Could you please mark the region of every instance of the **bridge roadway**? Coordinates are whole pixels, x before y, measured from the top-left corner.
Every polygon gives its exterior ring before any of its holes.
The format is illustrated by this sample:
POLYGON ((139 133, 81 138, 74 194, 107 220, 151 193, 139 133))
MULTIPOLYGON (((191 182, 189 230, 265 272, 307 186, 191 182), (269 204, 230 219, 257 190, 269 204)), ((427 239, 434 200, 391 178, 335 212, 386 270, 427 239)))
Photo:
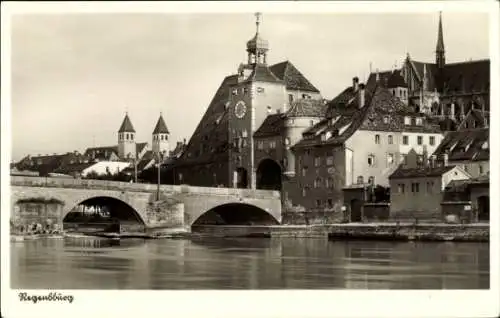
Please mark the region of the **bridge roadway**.
POLYGON ((195 187, 184 185, 160 185, 160 200, 157 200, 157 185, 149 184, 80 179, 11 176, 11 216, 21 220, 33 217, 33 212, 25 206, 32 204, 45 204, 53 206, 43 216, 38 211, 39 217, 51 217, 61 224, 65 216, 73 209, 80 204, 88 202, 98 202, 103 199, 107 202, 115 202, 119 206, 129 206, 144 225, 144 229, 167 228, 183 228, 189 231, 192 225, 203 215, 209 211, 224 209, 225 213, 238 213, 244 210, 252 214, 260 214, 265 215, 277 223, 281 223, 281 206, 280 193, 276 191, 228 188, 195 187))

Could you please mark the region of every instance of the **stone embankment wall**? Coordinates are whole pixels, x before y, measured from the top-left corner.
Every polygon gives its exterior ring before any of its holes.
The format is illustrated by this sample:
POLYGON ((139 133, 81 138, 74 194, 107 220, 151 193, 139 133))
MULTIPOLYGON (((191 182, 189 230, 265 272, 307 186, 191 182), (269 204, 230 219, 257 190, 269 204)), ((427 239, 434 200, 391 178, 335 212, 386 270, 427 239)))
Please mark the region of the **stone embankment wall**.
POLYGON ((303 226, 216 226, 207 225, 192 227, 192 236, 229 237, 292 237, 315 238, 329 238, 335 240, 351 240, 355 239, 368 240, 405 240, 454 241, 470 241, 489 242, 489 226, 485 224, 483 225, 468 225, 424 224, 419 225, 407 224, 403 225, 391 224, 335 224, 333 225, 303 226))

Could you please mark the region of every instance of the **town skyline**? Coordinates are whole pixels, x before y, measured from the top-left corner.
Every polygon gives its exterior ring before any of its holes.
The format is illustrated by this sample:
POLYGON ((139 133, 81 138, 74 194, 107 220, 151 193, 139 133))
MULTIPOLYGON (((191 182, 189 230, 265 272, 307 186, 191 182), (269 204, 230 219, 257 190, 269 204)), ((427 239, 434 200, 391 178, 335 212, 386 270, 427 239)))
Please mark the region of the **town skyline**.
MULTIPOLYGON (((119 125, 127 111, 137 132, 136 142, 151 142, 151 134, 161 111, 171 134, 171 148, 178 141, 189 139, 211 100, 216 89, 224 77, 235 73, 240 62, 245 62, 245 44, 255 33, 254 14, 233 14, 174 14, 64 15, 16 17, 12 21, 12 160, 18 160, 26 155, 61 153, 96 146, 110 146, 116 144, 119 125), (226 25, 235 25, 227 33, 216 32, 226 25), (45 129, 59 124, 59 129, 45 129), (25 138, 31 135, 37 138, 25 138)), ((433 61, 437 34, 438 13, 347 14, 268 14, 264 11, 260 34, 270 42, 269 64, 290 60, 318 87, 326 99, 334 98, 356 75, 364 82, 371 70, 386 70, 400 66, 407 52, 418 61, 433 61), (349 31, 346 35, 345 30, 357 31, 358 40, 349 31), (343 62, 348 55, 349 63, 343 62)), ((488 15, 484 13, 443 13, 443 29, 448 63, 489 58, 488 36, 489 30, 488 15), (464 23, 468 24, 467 32, 462 32, 464 23)))

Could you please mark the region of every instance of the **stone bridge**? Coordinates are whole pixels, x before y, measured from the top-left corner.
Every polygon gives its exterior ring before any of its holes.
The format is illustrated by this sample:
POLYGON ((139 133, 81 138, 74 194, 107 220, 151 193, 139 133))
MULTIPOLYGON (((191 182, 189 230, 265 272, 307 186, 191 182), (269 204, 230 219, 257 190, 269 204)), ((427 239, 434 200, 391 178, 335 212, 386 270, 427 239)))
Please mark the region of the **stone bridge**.
POLYGON ((56 221, 62 225, 62 221, 67 214, 78 205, 101 200, 108 202, 115 202, 119 206, 131 209, 137 218, 144 224, 145 228, 176 228, 181 227, 189 230, 191 226, 204 215, 211 211, 235 215, 245 213, 249 215, 263 215, 276 224, 281 222, 281 202, 279 192, 275 191, 243 189, 199 187, 188 186, 160 185, 160 200, 157 200, 157 185, 149 184, 117 182, 111 181, 58 178, 11 176, 11 216, 23 219, 27 215, 34 215, 22 207, 31 202, 42 202, 59 205, 54 211, 56 221))

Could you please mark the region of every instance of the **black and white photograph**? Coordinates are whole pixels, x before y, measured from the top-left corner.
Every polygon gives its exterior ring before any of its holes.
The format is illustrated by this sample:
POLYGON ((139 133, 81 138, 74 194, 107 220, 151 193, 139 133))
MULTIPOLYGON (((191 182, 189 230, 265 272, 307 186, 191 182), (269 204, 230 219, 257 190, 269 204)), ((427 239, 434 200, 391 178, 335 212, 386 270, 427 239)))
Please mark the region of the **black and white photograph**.
POLYGON ((400 317, 438 314, 436 300, 448 292, 459 292, 439 308, 468 316, 489 317, 500 315, 498 298, 498 164, 493 164, 499 146, 489 128, 498 129, 499 11, 496 1, 460 2, 358 2, 246 2, 102 3, 2 4, 2 308, 2 317, 75 315, 144 316, 146 307, 174 316, 261 317, 377 316, 389 313, 400 317), (461 299, 481 299, 487 307, 472 312, 461 299), (378 298, 390 309, 376 309, 377 300, 369 300, 363 313, 363 297, 378 298), (411 298, 412 291, 424 299, 420 306, 411 298))

